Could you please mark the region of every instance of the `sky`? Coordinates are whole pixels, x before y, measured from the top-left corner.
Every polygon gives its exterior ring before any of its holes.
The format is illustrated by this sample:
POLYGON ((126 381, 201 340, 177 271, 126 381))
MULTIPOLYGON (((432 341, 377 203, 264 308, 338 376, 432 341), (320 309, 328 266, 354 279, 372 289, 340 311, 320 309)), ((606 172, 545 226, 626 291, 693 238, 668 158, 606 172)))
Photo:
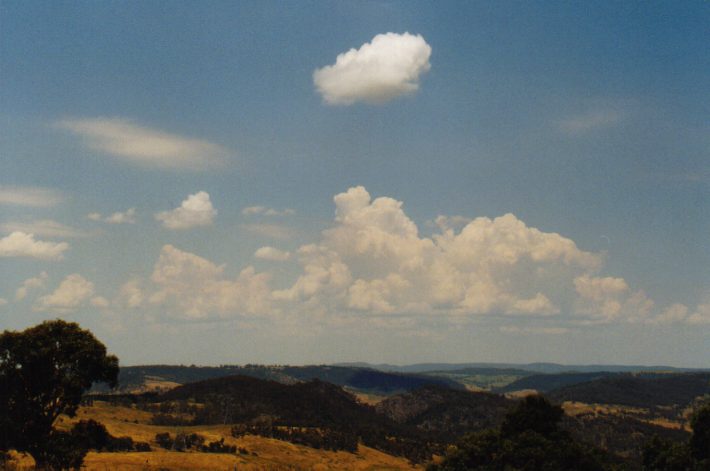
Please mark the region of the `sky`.
POLYGON ((378 362, 530 362, 650 364, 710 367, 710 3, 650 1, 413 2, 383 1, 296 2, 36 1, 0 3, 0 329, 22 329, 48 319, 65 318, 88 328, 125 364, 198 364, 378 362))

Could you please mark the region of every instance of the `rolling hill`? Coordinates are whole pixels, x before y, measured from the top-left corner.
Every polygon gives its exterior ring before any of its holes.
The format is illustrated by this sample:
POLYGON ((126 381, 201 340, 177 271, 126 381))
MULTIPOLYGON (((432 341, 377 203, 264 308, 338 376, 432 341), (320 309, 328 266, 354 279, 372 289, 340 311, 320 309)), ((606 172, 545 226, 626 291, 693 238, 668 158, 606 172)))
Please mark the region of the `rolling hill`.
POLYGON ((450 378, 430 376, 419 374, 410 374, 387 372, 366 368, 322 365, 302 366, 282 366, 254 365, 236 366, 228 365, 215 367, 158 365, 121 367, 119 375, 119 392, 132 392, 146 390, 150 384, 159 387, 164 384, 166 389, 178 385, 227 376, 240 375, 287 384, 292 384, 316 379, 363 392, 387 395, 431 385, 457 389, 464 389, 462 384, 450 378))
POLYGON ((548 396, 556 401, 574 401, 587 403, 616 404, 634 407, 651 408, 662 406, 676 406, 683 407, 692 403, 695 398, 706 395, 710 395, 710 373, 687 373, 683 374, 652 375, 650 376, 625 374, 604 377, 590 381, 566 386, 549 391, 548 396))

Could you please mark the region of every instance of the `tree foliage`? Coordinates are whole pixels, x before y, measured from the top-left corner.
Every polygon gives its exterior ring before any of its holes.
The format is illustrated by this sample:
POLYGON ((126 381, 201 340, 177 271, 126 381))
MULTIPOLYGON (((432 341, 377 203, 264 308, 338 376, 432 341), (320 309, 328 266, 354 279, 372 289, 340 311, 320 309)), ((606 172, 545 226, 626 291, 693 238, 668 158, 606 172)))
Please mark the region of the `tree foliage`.
POLYGON ((693 430, 693 434, 690 440, 690 447, 693 458, 699 461, 706 461, 710 465, 710 404, 707 404, 695 413, 691 420, 691 426, 693 430))
POLYGON ((468 435, 457 446, 450 449, 441 463, 429 465, 429 471, 498 470, 553 471, 564 470, 595 471, 604 469, 603 457, 599 452, 573 440, 568 433, 559 429, 558 424, 564 414, 560 407, 550 404, 543 396, 528 396, 511 412, 507 415, 501 427, 497 430, 489 430, 468 435))
POLYGON ((643 452, 643 468, 647 471, 705 471, 710 470, 710 404, 706 404, 694 413, 690 422, 693 432, 689 442, 685 443, 677 443, 662 439, 656 436, 645 445, 643 452))
POLYGON ((4 331, 0 336, 0 450, 14 449, 30 453, 35 459, 39 467, 62 469, 77 467, 84 456, 74 448, 71 433, 55 431, 52 426, 60 414, 74 415, 84 392, 96 382, 103 382, 115 387, 118 374, 118 359, 112 355, 107 355, 106 348, 90 331, 81 329, 79 324, 54 319, 22 331, 4 331))

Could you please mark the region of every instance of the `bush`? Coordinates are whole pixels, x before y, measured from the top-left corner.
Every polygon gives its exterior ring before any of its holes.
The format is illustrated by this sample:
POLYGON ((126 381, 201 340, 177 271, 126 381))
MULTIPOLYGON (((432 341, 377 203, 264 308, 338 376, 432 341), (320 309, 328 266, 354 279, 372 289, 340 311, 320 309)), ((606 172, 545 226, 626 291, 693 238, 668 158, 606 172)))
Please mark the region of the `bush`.
POLYGON ((105 451, 112 452, 134 451, 134 443, 131 437, 125 436, 123 437, 111 437, 106 447, 105 451))
POLYGON ((200 451, 210 453, 236 453, 238 447, 231 445, 224 445, 224 438, 222 438, 218 441, 211 442, 207 445, 200 446, 200 451))
POLYGON ((173 445, 173 441, 170 436, 170 434, 166 432, 162 433, 160 433, 156 434, 155 439, 156 443, 162 448, 167 449, 172 449, 173 445))
POLYGON ((204 447, 205 437, 195 433, 188 434, 181 431, 176 434, 175 438, 172 438, 170 434, 166 432, 157 434, 156 433, 155 440, 160 447, 165 449, 177 451, 184 451, 192 448, 200 450, 204 447))
POLYGON ((70 433, 75 440, 77 445, 86 449, 100 451, 112 452, 135 451, 135 445, 131 437, 126 436, 122 437, 115 437, 109 434, 104 425, 94 420, 82 420, 75 424, 70 433))
POLYGON ((270 424, 259 424, 255 425, 237 424, 231 428, 232 437, 240 437, 246 434, 252 434, 276 439, 307 446, 317 449, 322 449, 336 451, 344 450, 342 451, 357 452, 358 438, 355 434, 326 428, 274 426, 270 424))
POLYGON ((134 450, 137 452, 148 452, 152 451, 152 450, 149 444, 145 442, 135 442, 134 446, 134 450))
POLYGON ((153 425, 168 426, 187 426, 192 425, 192 420, 184 417, 167 414, 160 413, 154 415, 149 422, 153 425))

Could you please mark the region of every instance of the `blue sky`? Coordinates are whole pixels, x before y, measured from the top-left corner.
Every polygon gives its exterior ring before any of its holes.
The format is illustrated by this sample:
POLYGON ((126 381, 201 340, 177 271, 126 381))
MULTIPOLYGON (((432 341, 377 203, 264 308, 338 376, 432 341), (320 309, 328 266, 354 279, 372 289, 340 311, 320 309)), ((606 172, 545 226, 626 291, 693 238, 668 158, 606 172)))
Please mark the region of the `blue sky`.
POLYGON ((20 329, 48 318, 70 318, 93 330, 125 364, 161 362, 203 363, 374 361, 531 361, 641 363, 706 366, 710 363, 710 303, 710 99, 710 6, 705 2, 203 2, 3 2, 0 15, 0 328, 20 329))

